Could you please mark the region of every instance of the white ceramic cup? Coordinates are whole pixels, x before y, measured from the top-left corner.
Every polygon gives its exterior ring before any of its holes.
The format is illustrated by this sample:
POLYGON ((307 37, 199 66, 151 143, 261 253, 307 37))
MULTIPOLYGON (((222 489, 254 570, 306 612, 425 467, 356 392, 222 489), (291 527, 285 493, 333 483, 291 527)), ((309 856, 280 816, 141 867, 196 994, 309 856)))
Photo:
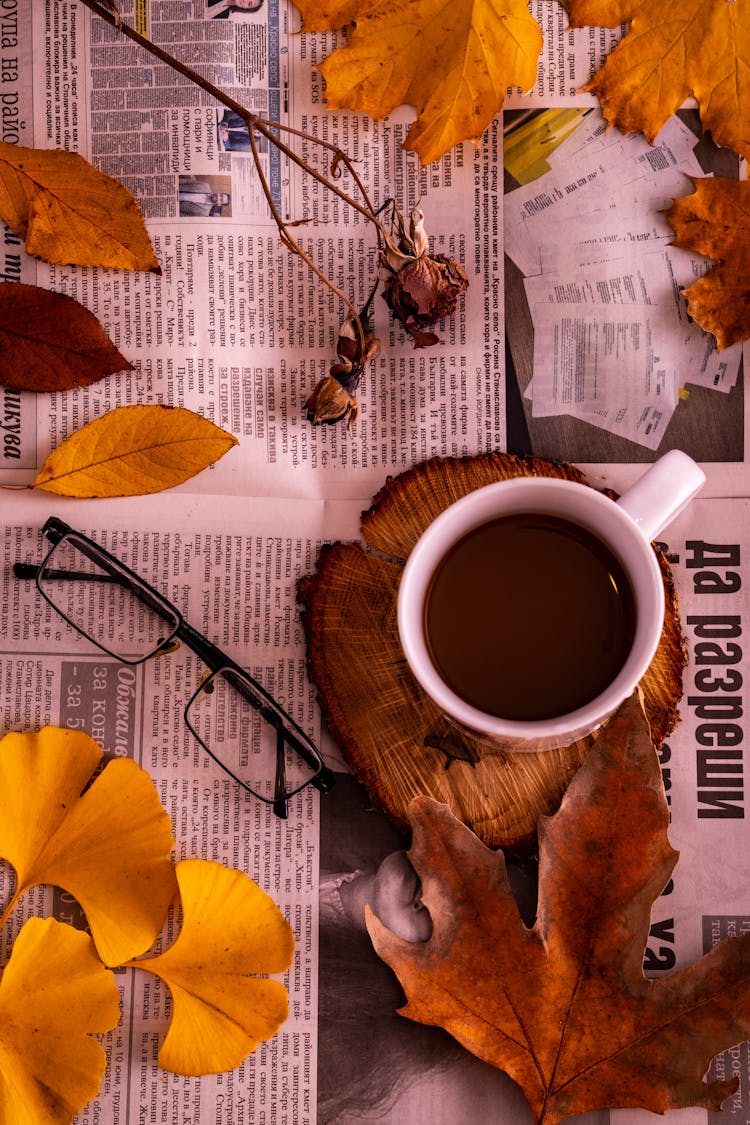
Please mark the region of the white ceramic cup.
POLYGON ((538 751, 565 746, 595 731, 634 691, 652 661, 661 637, 664 614, 664 587, 661 571, 651 541, 679 514, 705 483, 705 476, 695 461, 676 449, 662 456, 616 503, 593 487, 555 478, 519 477, 482 487, 453 503, 426 529, 409 556, 400 583, 398 598, 398 627, 401 644, 412 673, 428 695, 449 719, 476 735, 510 751, 538 751), (460 697, 445 683, 431 659, 424 625, 426 600, 434 572, 448 551, 473 529, 504 516, 528 512, 552 515, 576 523, 598 537, 620 561, 630 582, 635 602, 635 627, 633 643, 623 666, 607 688, 586 704, 566 714, 537 721, 508 720, 480 710, 460 697))

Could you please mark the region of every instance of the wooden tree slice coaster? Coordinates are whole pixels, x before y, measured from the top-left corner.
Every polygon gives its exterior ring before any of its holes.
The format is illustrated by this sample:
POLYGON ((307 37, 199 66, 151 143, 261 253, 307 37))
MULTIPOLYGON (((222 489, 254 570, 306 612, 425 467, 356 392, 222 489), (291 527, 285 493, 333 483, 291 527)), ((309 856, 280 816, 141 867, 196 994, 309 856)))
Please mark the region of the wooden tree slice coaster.
MULTIPOLYGON (((523 850, 534 846, 538 818, 556 811, 566 787, 596 738, 595 734, 559 751, 510 754, 460 732, 435 706, 412 677, 401 650, 396 623, 397 590, 405 559, 424 530, 445 507, 479 486, 521 475, 552 476, 588 484, 576 467, 505 454, 490 454, 458 459, 431 459, 388 481, 362 519, 363 543, 335 543, 321 549, 316 572, 299 583, 311 679, 317 688, 324 719, 358 780, 395 824, 407 828, 406 808, 413 797, 424 793, 444 803, 489 846, 523 850)), ((665 624, 657 654, 641 685, 654 742, 660 746, 676 724, 686 650, 669 563, 660 549, 655 547, 663 574, 666 599, 665 624)))

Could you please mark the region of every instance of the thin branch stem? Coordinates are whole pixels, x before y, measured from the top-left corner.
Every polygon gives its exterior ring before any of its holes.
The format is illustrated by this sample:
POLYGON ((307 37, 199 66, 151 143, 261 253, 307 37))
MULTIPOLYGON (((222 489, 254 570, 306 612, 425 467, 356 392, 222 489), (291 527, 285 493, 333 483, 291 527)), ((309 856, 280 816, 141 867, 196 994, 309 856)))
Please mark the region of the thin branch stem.
POLYGON ((17 886, 13 894, 0 915, 0 930, 4 926, 14 911, 19 902, 23 892, 17 886))
MULTIPOLYGON (((293 253, 301 257, 311 271, 331 289, 342 301, 346 306, 358 325, 362 348, 364 349, 364 331, 360 323, 358 312, 349 299, 320 269, 290 233, 287 225, 283 220, 279 213, 265 176, 261 175, 261 186, 270 210, 278 227, 282 243, 293 253)), ((257 168, 260 159, 253 130, 249 128, 249 138, 254 160, 257 168)))
POLYGON ((364 216, 375 225, 381 235, 387 240, 388 235, 370 202, 365 189, 348 156, 336 146, 312 135, 279 123, 267 121, 254 115, 249 115, 253 118, 251 126, 264 136, 285 155, 339 198, 364 216), (314 168, 290 147, 272 133, 273 129, 283 130, 326 149, 333 154, 332 166, 336 168, 338 164, 343 163, 365 200, 365 207, 335 185, 332 181, 314 168))
POLYGON ((196 84, 207 93, 218 100, 228 108, 247 118, 255 119, 255 115, 251 113, 244 107, 207 79, 156 44, 143 36, 134 28, 123 22, 119 22, 111 11, 101 8, 96 0, 79 0, 83 5, 151 54, 196 84))
POLYGON ((332 143, 285 124, 267 120, 250 111, 198 72, 117 18, 113 12, 100 6, 99 0, 79 0, 82 4, 150 54, 192 82, 210 96, 240 117, 246 124, 254 163, 264 195, 284 246, 302 259, 311 271, 344 303, 355 323, 363 352, 365 347, 364 330, 358 313, 351 301, 324 273, 290 233, 289 224, 280 213, 273 197, 262 164, 254 133, 261 135, 291 162, 375 226, 379 244, 392 245, 392 239, 373 206, 363 183, 348 155, 332 143), (324 175, 281 139, 281 132, 305 141, 331 154, 330 176, 324 175), (335 184, 332 179, 341 174, 341 165, 346 169, 364 202, 360 202, 335 184))

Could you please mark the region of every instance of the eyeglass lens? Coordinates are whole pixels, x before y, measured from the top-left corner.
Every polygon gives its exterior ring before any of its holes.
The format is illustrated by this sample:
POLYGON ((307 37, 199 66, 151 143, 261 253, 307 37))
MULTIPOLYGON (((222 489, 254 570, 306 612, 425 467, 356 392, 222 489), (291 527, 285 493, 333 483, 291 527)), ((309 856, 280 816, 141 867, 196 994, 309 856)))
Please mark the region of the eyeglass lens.
MULTIPOLYGON (((181 621, 169 604, 110 557, 99 553, 94 545, 72 533, 57 542, 38 572, 37 582, 44 596, 71 625, 112 656, 129 663, 139 663, 159 651, 178 629, 181 621)), ((287 721, 270 699, 261 700, 263 715, 258 712, 259 698, 254 684, 230 669, 213 674, 197 689, 184 714, 189 727, 211 756, 238 781, 263 800, 275 802, 293 794, 313 780, 320 770, 320 761, 313 751, 308 762, 281 736, 287 721)))
POLYGON ((260 798, 269 801, 293 794, 311 781, 318 772, 319 765, 307 762, 278 735, 278 728, 261 718, 251 702, 252 688, 244 693, 235 673, 217 672, 195 694, 186 711, 186 721, 198 739, 223 766, 260 798))
POLYGON ((90 545, 78 542, 74 536, 68 536, 60 541, 49 554, 38 574, 39 588, 47 599, 75 628, 118 659, 132 663, 145 659, 157 651, 174 633, 180 622, 173 611, 141 586, 109 559, 99 559, 90 545))

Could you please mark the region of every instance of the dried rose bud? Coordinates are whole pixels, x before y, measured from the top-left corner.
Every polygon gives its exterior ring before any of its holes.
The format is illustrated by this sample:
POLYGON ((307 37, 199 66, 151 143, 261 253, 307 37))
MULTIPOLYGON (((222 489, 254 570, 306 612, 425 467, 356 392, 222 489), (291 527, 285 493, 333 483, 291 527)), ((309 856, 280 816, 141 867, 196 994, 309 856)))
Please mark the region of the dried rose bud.
POLYGON ((351 368, 362 367, 371 360, 377 357, 380 351, 380 341, 370 330, 369 318, 363 313, 360 318, 360 322, 364 339, 364 356, 362 356, 362 345, 361 338, 353 317, 349 314, 343 322, 340 328, 336 348, 339 359, 343 364, 349 364, 351 368))
POLYGON ((329 374, 319 381, 304 405, 308 420, 314 424, 338 422, 349 415, 349 425, 355 420, 359 409, 356 398, 347 391, 342 384, 333 374, 329 374))
POLYGON ((416 347, 424 347, 436 343, 439 337, 423 329, 455 310, 458 298, 468 287, 468 278, 462 266, 453 259, 441 254, 430 256, 423 254, 405 265, 386 282, 383 295, 390 309, 412 336, 416 347))
POLYGON ((304 406, 308 420, 314 424, 336 422, 348 417, 348 428, 352 425, 359 413, 359 405, 354 395, 367 363, 377 357, 380 351, 380 342, 371 330, 370 307, 375 291, 375 287, 358 317, 349 312, 341 325, 336 345, 337 360, 330 366, 328 375, 319 381, 304 406))

